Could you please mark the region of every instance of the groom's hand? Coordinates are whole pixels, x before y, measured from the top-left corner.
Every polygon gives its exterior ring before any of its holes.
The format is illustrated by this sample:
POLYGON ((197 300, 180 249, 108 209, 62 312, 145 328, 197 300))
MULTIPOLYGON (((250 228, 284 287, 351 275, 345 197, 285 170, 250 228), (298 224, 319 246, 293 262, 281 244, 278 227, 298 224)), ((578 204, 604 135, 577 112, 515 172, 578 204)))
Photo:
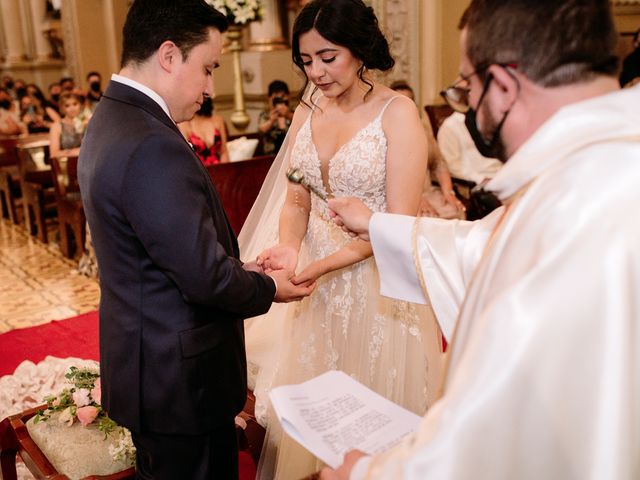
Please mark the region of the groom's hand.
POLYGON ((281 269, 272 271, 268 275, 272 277, 276 283, 277 290, 274 301, 280 303, 285 303, 293 301, 298 301, 311 294, 315 288, 316 284, 314 283, 307 285, 296 285, 292 283, 293 272, 288 270, 281 269))
POLYGON ((369 241, 369 222, 373 212, 360 200, 356 198, 346 198, 337 198, 329 199, 328 204, 333 221, 352 237, 358 237, 363 240, 369 241))

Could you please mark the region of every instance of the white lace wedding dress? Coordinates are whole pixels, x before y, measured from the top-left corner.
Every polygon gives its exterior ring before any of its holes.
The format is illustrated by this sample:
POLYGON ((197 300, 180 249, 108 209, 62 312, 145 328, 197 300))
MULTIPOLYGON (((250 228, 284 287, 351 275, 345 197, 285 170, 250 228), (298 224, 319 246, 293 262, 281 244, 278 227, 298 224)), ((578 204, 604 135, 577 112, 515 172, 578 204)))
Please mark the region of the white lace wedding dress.
MULTIPOLYGON (((277 329, 283 336, 279 343, 278 351, 270 361, 275 362, 275 370, 265 367, 258 376, 255 389, 257 399, 256 414, 264 422, 268 407, 268 391, 272 386, 299 383, 332 369, 341 370, 391 400, 420 415, 424 414, 434 397, 441 368, 440 338, 434 317, 430 307, 395 301, 380 295, 378 274, 374 258, 370 258, 321 277, 313 294, 302 301, 273 309, 261 322, 263 329, 277 329)), ((385 211, 387 206, 385 193, 387 141, 382 128, 382 118, 386 105, 376 118, 339 149, 328 165, 329 192, 334 196, 349 196, 361 198, 373 211, 385 211)), ((279 478, 286 479, 300 478, 318 470, 322 465, 315 457, 284 434, 270 412, 267 435, 259 468, 259 479, 279 478)), ((326 203, 311 194, 311 208, 306 235, 299 254, 298 272, 312 261, 328 256, 353 240, 331 221, 326 203)), ((291 164, 301 170, 308 181, 329 194, 323 184, 319 160, 311 135, 312 114, 308 116, 294 141, 291 153, 291 164)), ((251 338, 259 334, 247 328, 247 346, 250 363, 252 358, 252 343, 263 339, 251 338)))

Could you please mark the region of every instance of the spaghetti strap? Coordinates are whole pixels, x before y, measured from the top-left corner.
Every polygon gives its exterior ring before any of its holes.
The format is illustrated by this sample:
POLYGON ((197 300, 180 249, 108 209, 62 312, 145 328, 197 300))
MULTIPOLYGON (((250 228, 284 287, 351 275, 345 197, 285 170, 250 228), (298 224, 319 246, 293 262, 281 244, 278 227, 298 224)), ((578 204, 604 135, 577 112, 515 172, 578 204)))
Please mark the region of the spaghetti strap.
POLYGON ((398 98, 403 97, 403 95, 395 95, 388 99, 387 101, 382 108, 379 114, 378 113, 378 118, 381 118, 389 105, 391 104, 391 102, 398 98))

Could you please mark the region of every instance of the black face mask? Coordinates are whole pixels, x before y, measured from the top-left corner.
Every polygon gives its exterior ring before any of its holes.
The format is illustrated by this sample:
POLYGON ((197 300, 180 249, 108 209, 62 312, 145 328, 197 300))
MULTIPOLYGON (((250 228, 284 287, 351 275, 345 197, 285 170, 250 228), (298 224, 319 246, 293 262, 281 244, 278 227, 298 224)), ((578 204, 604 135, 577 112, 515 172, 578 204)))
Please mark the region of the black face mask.
POLYGON ((496 158, 503 162, 507 159, 504 158, 504 149, 501 141, 500 140, 500 133, 509 111, 505 112, 504 116, 496 128, 491 138, 487 141, 483 136, 477 126, 476 112, 474 109, 470 108, 465 115, 465 124, 476 147, 480 154, 489 158, 496 158))
POLYGON ((17 98, 22 98, 22 97, 27 95, 27 91, 26 87, 20 87, 16 89, 16 95, 19 97, 17 98))
POLYGON ((99 93, 101 89, 101 85, 100 82, 92 82, 91 81, 90 86, 91 91, 98 93, 99 93))
POLYGON ((11 101, 6 99, 2 100, 0 100, 0 108, 7 110, 11 107, 11 101))
POLYGON ((52 94, 51 97, 54 102, 58 103, 60 96, 60 94, 52 94))
POLYGON ((14 82, 12 81, 8 81, 5 83, 5 87, 10 90, 12 90, 14 87, 14 82))
MULTIPOLYGON (((477 125, 477 118, 476 109, 470 108, 465 115, 465 124, 476 147, 480 154, 485 157, 496 158, 503 162, 506 162, 504 148, 500 138, 500 133, 503 125, 510 111, 505 112, 504 116, 499 123, 490 139, 486 140, 480 131, 477 125)), ((493 78, 490 74, 485 81, 481 95, 476 108, 479 108, 493 78)))

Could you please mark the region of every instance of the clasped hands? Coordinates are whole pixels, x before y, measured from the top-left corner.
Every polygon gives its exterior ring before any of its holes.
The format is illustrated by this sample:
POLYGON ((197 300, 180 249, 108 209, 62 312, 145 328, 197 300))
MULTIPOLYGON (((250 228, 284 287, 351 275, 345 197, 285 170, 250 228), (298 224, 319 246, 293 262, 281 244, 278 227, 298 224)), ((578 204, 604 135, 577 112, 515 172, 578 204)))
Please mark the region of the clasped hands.
POLYGON ((302 280, 295 276, 295 268, 297 261, 297 251, 293 247, 285 245, 279 244, 264 251, 258 255, 256 261, 245 263, 244 269, 264 273, 273 278, 277 286, 277 290, 274 301, 284 303, 294 301, 298 301, 311 294, 316 287, 315 278, 302 280))
MULTIPOLYGON (((273 277, 278 282, 277 276, 286 275, 286 282, 292 285, 296 291, 308 291, 307 295, 311 293, 316 285, 316 281, 324 272, 321 267, 321 262, 314 262, 305 268, 303 271, 296 275, 295 270, 298 259, 298 251, 294 247, 284 244, 279 244, 263 251, 256 259, 256 264, 267 274, 273 277)), ((280 290, 280 283, 278 283, 278 290, 280 290)))

